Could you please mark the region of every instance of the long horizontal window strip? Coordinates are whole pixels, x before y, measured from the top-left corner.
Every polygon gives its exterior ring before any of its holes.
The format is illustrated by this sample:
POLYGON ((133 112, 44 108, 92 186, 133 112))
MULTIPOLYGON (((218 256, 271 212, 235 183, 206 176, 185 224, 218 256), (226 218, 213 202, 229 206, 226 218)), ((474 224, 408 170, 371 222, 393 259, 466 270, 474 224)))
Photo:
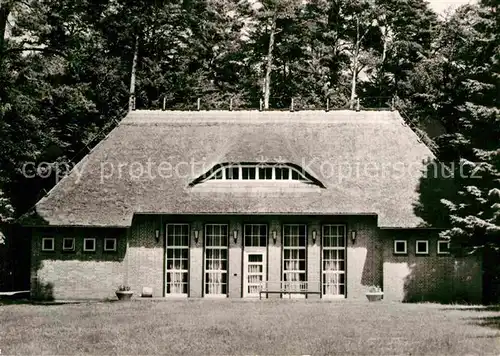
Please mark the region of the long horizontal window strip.
POLYGON ((263 165, 258 164, 254 165, 232 165, 228 167, 222 167, 213 172, 206 180, 279 180, 277 181, 291 180, 307 182, 311 182, 304 174, 295 168, 281 165, 279 166, 263 165))

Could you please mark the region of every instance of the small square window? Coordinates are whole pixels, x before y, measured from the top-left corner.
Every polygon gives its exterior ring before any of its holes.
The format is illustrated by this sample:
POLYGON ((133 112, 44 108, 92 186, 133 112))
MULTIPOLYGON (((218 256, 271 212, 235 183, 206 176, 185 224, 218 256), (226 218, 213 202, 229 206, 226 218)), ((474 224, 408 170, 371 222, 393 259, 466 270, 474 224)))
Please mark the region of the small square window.
POLYGON ((42 251, 54 251, 55 245, 55 239, 53 238, 42 238, 42 251))
POLYGON ((416 248, 415 253, 418 254, 428 254, 429 252, 429 242, 426 240, 417 240, 416 243, 416 248))
POLYGON ((116 238, 105 238, 104 241, 104 251, 116 251, 117 247, 117 242, 116 238))
POLYGON ((450 249, 450 242, 446 240, 442 240, 437 242, 437 253, 441 255, 445 255, 450 254, 449 247, 450 249))
POLYGON ((85 238, 84 240, 84 244, 83 251, 86 252, 94 252, 96 249, 96 239, 94 238, 85 238))
POLYGON ((407 254, 407 241, 405 240, 395 240, 394 243, 394 254, 407 254))
POLYGON ((63 241, 63 251, 75 251, 75 238, 64 238, 63 241))

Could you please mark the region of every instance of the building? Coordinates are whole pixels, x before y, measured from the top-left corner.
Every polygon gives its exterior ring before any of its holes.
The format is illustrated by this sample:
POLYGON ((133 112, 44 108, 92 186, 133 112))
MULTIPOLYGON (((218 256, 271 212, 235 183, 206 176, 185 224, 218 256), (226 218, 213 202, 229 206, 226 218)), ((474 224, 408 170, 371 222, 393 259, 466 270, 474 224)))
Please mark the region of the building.
POLYGON ((381 286, 385 299, 394 301, 453 300, 481 301, 481 261, 473 257, 455 259, 449 255, 447 242, 438 240, 438 230, 422 228, 422 221, 415 215, 413 205, 418 198, 417 190, 425 164, 433 155, 396 111, 301 111, 297 112, 221 111, 184 112, 168 111, 133 111, 39 202, 27 220, 32 227, 32 293, 61 299, 100 298, 112 297, 119 284, 128 284, 139 296, 144 287, 152 288, 155 297, 256 297, 263 283, 268 283, 269 288, 295 288, 299 285, 322 292, 307 298, 364 299, 369 286, 381 286))

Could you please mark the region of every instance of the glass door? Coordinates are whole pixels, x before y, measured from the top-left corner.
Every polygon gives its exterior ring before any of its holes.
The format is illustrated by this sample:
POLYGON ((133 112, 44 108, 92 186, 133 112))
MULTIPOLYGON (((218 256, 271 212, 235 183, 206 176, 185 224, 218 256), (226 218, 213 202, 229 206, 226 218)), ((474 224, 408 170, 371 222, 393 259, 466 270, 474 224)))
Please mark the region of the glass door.
POLYGON ((206 296, 227 297, 227 283, 228 261, 228 225, 210 224, 205 226, 205 278, 204 282, 205 288, 204 295, 206 296))
POLYGON ((259 292, 266 280, 266 267, 265 263, 266 259, 265 253, 261 252, 245 252, 244 269, 245 273, 244 280, 244 290, 243 297, 259 297, 259 292))
MULTIPOLYGON (((307 236, 307 225, 302 225, 291 224, 283 226, 283 231, 283 284, 282 289, 288 290, 296 292, 307 288, 306 262, 307 236)), ((290 295, 292 297, 305 298, 304 294, 295 293, 290 295)), ((290 296, 285 293, 283 297, 290 296)))
POLYGON ((324 298, 341 298, 345 297, 345 265, 346 255, 345 242, 346 229, 344 225, 323 225, 323 232, 322 257, 322 294, 324 298))
POLYGON ((189 225, 185 224, 168 224, 166 231, 166 265, 165 288, 165 292, 166 296, 188 296, 188 285, 189 241, 189 225))

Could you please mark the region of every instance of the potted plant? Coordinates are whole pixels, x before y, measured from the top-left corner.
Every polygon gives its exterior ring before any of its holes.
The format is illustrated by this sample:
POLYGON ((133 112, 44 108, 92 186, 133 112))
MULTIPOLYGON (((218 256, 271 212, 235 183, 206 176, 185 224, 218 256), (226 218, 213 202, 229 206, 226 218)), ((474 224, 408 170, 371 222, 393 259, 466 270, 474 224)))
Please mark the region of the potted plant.
POLYGON ((133 291, 131 291, 129 286, 127 285, 120 285, 117 291, 116 292, 116 296, 117 296, 119 300, 130 300, 133 294, 133 291))
POLYGON ((366 294, 367 299, 371 302, 374 301, 378 301, 382 300, 384 294, 379 286, 370 286, 368 291, 366 294))

